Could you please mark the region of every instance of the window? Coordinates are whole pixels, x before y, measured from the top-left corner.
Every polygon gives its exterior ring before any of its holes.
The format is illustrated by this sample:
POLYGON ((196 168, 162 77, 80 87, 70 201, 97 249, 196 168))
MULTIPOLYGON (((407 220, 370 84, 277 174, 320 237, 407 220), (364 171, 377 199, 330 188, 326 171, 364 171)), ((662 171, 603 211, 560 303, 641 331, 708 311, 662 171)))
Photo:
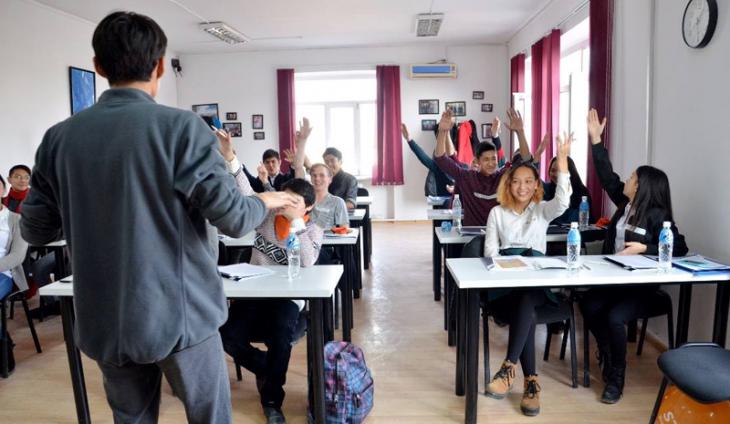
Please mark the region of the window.
POLYGON ((300 121, 304 117, 309 118, 313 131, 307 144, 307 152, 312 162, 322 162, 321 155, 327 147, 336 147, 343 153, 343 168, 354 175, 371 176, 376 134, 376 115, 375 111, 376 81, 374 69, 366 71, 318 72, 295 73, 296 120, 300 121))

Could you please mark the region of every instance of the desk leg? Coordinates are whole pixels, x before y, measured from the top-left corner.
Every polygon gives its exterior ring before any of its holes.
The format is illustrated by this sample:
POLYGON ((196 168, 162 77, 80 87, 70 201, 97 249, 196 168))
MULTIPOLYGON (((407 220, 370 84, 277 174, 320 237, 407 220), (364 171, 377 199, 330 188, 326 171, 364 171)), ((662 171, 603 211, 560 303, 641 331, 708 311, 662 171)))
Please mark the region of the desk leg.
POLYGON ((75 344, 74 333, 74 323, 73 300, 71 297, 61 297, 61 306, 62 322, 64 337, 66 345, 75 402, 76 405, 77 419, 79 423, 91 423, 82 364, 80 353, 75 344))
POLYGON ((457 345, 456 353, 455 394, 458 396, 464 396, 465 392, 464 387, 465 359, 466 353, 466 332, 467 334, 466 321, 467 308, 466 301, 466 290, 458 289, 455 294, 457 299, 458 306, 457 337, 456 341, 457 345))
POLYGON ((311 381, 313 389, 313 404, 315 423, 325 423, 325 402, 324 379, 324 348, 323 325, 322 315, 323 309, 321 299, 313 299, 309 301, 310 305, 310 325, 308 333, 308 342, 311 347, 310 351, 312 356, 310 365, 312 370, 311 381))
POLYGON ((352 256, 354 250, 352 246, 347 246, 345 249, 347 259, 344 262, 346 263, 344 271, 344 289, 341 294, 341 300, 342 304, 341 308, 342 312, 342 334, 343 340, 350 342, 351 340, 351 330, 353 327, 353 314, 352 310, 353 306, 353 273, 354 271, 352 265, 355 265, 352 256))
POLYGON ((360 233, 356 242, 354 250, 353 257, 355 261, 355 271, 353 283, 353 294, 354 298, 359 299, 360 297, 360 291, 362 287, 362 277, 361 254, 361 241, 363 240, 362 233, 364 227, 360 227, 360 233))
POLYGON ((466 352, 465 357, 466 361, 465 378, 466 401, 465 404, 465 424, 476 424, 477 420, 478 376, 478 354, 479 332, 479 291, 474 289, 466 289, 466 352))
MULTIPOLYGON (((456 346, 456 327, 457 299, 455 295, 457 290, 455 283, 451 274, 444 262, 444 267, 443 271, 445 284, 445 302, 444 307, 446 311, 446 317, 448 336, 448 346, 456 346)), ((446 245, 444 258, 450 258, 454 256, 454 245, 446 245)))
POLYGON ((366 204, 365 209, 366 212, 365 217, 363 224, 363 236, 364 269, 368 271, 370 263, 372 250, 372 232, 370 212, 370 206, 366 204))
POLYGON ((685 283, 680 285, 680 295, 678 304, 677 323, 677 328, 675 338, 675 347, 679 347, 687 342, 692 294, 692 283, 685 283))
POLYGON ((717 283, 715 310, 713 326, 713 342, 723 347, 726 347, 726 339, 728 324, 728 314, 730 307, 730 286, 728 282, 724 281, 717 283))
MULTIPOLYGON (((433 272, 433 285, 434 301, 441 301, 441 264, 442 260, 441 253, 441 247, 437 237, 435 231, 432 231, 432 250, 433 272)), ((436 228, 436 221, 433 221, 433 227, 436 228)))

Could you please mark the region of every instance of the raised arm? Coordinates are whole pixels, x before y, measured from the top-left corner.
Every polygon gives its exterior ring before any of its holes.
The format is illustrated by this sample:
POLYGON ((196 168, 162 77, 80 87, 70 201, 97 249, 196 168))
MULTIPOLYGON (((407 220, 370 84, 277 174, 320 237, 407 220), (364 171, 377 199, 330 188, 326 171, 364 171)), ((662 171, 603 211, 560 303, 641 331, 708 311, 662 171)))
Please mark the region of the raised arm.
POLYGON ((415 155, 418 160, 427 168, 432 171, 436 172, 440 172, 440 170, 431 156, 428 155, 414 140, 410 139, 408 130, 405 124, 401 124, 401 132, 403 136, 409 147, 415 155))
POLYGON ((506 163, 504 156, 504 151, 502 145, 501 140, 499 136, 501 128, 501 122, 499 117, 495 117, 492 122, 491 127, 491 132, 492 142, 496 148, 498 159, 498 166, 501 167, 506 163))
POLYGON ((510 108, 507 110, 507 114, 510 120, 509 124, 504 124, 508 129, 516 133, 518 137, 519 146, 521 159, 528 162, 531 158, 529 146, 525 134, 523 120, 520 113, 510 108))
POLYGON ((295 136, 295 151, 288 149, 284 151, 285 156, 290 162, 294 171, 294 176, 297 178, 305 178, 306 160, 306 143, 308 138, 311 133, 312 128, 310 127, 308 119, 305 116, 299 124, 299 130, 296 131, 295 136))
POLYGON ((572 188, 570 182, 570 176, 568 164, 568 158, 573 139, 573 135, 564 133, 562 137, 559 134, 556 139, 558 149, 557 160, 558 180, 554 198, 544 204, 542 211, 543 215, 548 222, 562 215, 567 210, 570 205, 570 197, 572 193, 572 188))
POLYGON ((255 194, 249 180, 243 170, 240 162, 237 158, 233 149, 232 140, 230 134, 224 130, 220 129, 215 129, 214 131, 219 142, 219 149, 226 163, 227 170, 234 178, 239 191, 242 195, 249 196, 255 194))
POLYGON ((447 144, 451 144, 449 132, 454 125, 452 111, 448 108, 442 115, 438 127, 437 141, 434 156, 439 157, 446 155, 444 154, 451 156, 448 151, 447 144))
POLYGON ((623 194, 624 185, 619 175, 614 172, 608 153, 602 142, 601 137, 607 122, 605 116, 601 122, 596 109, 591 109, 588 114, 587 122, 588 130, 592 146, 592 154, 594 165, 599 181, 611 200, 617 205, 625 204, 629 199, 623 194))

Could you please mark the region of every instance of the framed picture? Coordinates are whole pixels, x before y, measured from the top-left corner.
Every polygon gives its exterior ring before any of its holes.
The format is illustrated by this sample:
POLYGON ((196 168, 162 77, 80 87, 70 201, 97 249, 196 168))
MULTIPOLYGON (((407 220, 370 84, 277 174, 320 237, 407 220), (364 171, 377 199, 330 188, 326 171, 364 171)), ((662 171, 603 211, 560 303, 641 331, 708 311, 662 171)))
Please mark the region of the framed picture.
POLYGON ((218 106, 217 102, 212 104, 200 104, 192 106, 192 111, 201 117, 209 126, 213 126, 220 129, 220 121, 218 111, 218 106))
POLYGON ((230 121, 234 121, 237 120, 237 113, 235 112, 227 112, 226 115, 226 120, 230 121))
POLYGON ((264 140, 265 138, 265 132, 261 131, 258 131, 253 133, 254 137, 254 140, 264 140))
POLYGON ((423 115, 426 114, 439 114, 439 99, 427 99, 425 100, 419 100, 419 114, 423 115))
POLYGON ((466 102, 464 101, 459 101, 455 102, 446 102, 445 105, 445 109, 450 109, 452 112, 454 116, 466 116, 466 102))
POLYGON ((95 72, 75 67, 69 67, 70 102, 72 115, 77 113, 91 106, 95 103, 95 72))
POLYGON ((224 130, 229 133, 232 137, 242 137, 242 124, 239 122, 226 122, 222 124, 224 130))
POLYGON ((481 111, 484 112, 493 112, 493 104, 481 104, 481 111))
POLYGON ((492 138, 491 132, 492 124, 490 123, 486 123, 481 125, 482 139, 488 139, 492 138))
POLYGON ((264 127, 264 116, 262 115, 252 115, 252 129, 263 129, 264 127))
POLYGON ((475 100, 482 100, 485 98, 485 94, 484 91, 473 91, 472 94, 472 99, 475 100))
POLYGON ((437 126, 437 120, 433 119, 426 119, 421 121, 421 127, 422 131, 433 131, 437 126))

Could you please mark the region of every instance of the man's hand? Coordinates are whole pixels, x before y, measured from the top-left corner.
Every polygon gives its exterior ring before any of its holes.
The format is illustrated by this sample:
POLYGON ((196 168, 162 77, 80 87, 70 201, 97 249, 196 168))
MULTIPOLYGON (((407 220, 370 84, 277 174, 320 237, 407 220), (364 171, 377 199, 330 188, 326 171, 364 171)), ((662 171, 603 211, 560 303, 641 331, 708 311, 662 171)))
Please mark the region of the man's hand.
POLYGON ((510 131, 519 132, 524 132, 524 125, 522 117, 519 111, 516 111, 510 107, 507 111, 507 115, 510 120, 509 124, 505 123, 505 125, 510 131))
POLYGON ((535 159, 535 161, 540 161, 541 156, 550 141, 551 137, 549 133, 546 133, 542 139, 536 150, 533 155, 535 159))
POLYGON ((301 122, 299 124, 299 130, 295 134, 295 141, 297 148, 303 143, 307 140, 311 133, 313 128, 310 126, 308 118, 303 117, 301 122))
POLYGON ((265 192, 261 193, 256 193, 255 196, 262 200, 265 205, 267 209, 276 209, 280 208, 293 207, 297 205, 297 198, 288 192, 265 192))
POLYGON ((559 133, 556 138, 558 150, 557 156, 557 160, 558 172, 565 173, 569 172, 568 162, 568 158, 570 154, 570 151, 573 140, 573 134, 568 135, 565 131, 562 136, 559 133))
POLYGON ((601 136, 605 128, 607 122, 607 118, 605 116, 601 122, 598 115, 597 110, 593 108, 588 112, 587 123, 588 131, 590 136, 591 142, 594 145, 601 143, 601 136))
POLYGON ((617 255, 635 255, 645 253, 647 249, 647 245, 637 242, 625 242, 625 249, 617 253, 617 255))
POLYGON ((448 108, 444 113, 443 111, 438 127, 439 131, 450 131, 454 124, 454 117, 452 111, 448 108))
POLYGON ((410 141, 409 133, 406 125, 402 123, 401 126, 401 132, 403 137, 406 141, 410 141))
POLYGON ((446 187, 446 191, 451 194, 454 194, 455 185, 448 185, 447 183, 446 187))
POLYGON ((284 160, 288 161, 286 162, 294 163, 295 153, 292 149, 284 149, 283 152, 284 160))
POLYGON ((216 129, 215 134, 219 142, 219 149, 221 153, 225 160, 229 162, 235 158, 235 154, 233 150, 232 138, 230 134, 224 130, 220 129, 216 129))
POLYGON ((268 183, 268 172, 262 162, 257 167, 257 171, 259 180, 264 184, 268 183))
POLYGON ((498 137, 501 129, 501 122, 499 118, 500 117, 495 117, 492 122, 491 129, 491 134, 492 138, 497 137, 498 137))

